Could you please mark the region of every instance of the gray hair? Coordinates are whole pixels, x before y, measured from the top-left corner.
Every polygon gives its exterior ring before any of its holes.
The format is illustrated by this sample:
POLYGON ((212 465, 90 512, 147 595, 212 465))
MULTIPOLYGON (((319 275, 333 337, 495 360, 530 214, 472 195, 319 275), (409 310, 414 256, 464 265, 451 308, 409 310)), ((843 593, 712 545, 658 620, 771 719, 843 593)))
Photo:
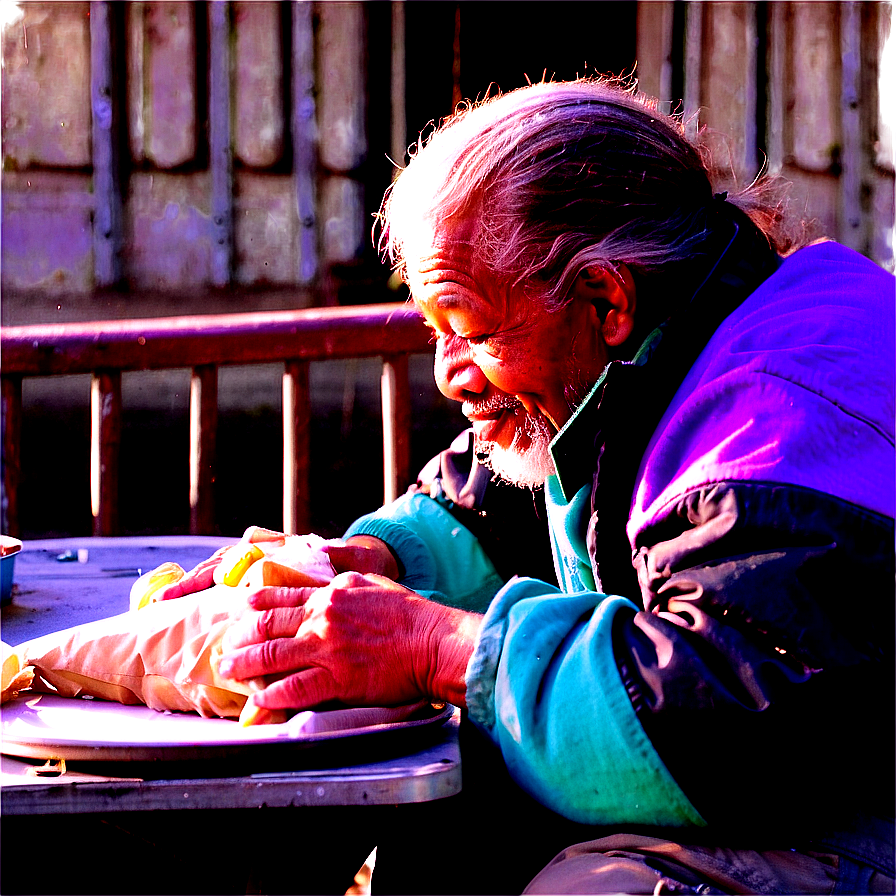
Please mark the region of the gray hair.
MULTIPOLYGON (((605 79, 584 79, 576 81, 539 83, 462 108, 415 147, 410 161, 387 193, 380 212, 381 248, 397 270, 406 276, 407 254, 423 224, 476 220, 473 252, 490 273, 508 287, 519 287, 551 308, 564 304, 576 276, 586 268, 624 263, 638 276, 650 276, 699 257, 717 225, 719 203, 713 202, 713 176, 705 150, 687 140, 681 119, 659 113, 656 102, 605 79)), ((785 234, 779 197, 769 203, 771 180, 758 181, 728 199, 746 214, 742 219, 758 229, 779 252, 792 249, 792 240, 785 234)))

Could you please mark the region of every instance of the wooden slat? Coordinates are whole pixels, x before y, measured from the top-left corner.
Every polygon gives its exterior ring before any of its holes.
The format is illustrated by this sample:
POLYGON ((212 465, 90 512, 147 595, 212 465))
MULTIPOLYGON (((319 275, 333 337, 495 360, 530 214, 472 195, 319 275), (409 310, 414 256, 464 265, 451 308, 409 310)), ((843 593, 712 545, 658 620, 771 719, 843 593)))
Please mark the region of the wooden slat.
POLYGON ((233 131, 233 156, 249 169, 268 169, 284 159, 285 140, 288 123, 284 120, 285 92, 289 89, 284 62, 283 4, 278 2, 256 2, 252 0, 241 0, 231 5, 231 20, 234 24, 232 49, 233 131))
POLYGON ((2 533, 18 537, 21 533, 21 524, 19 512, 19 488, 21 465, 22 384, 22 376, 2 375, 2 418, 0 422, 2 426, 2 483, 3 491, 0 500, 0 529, 2 533))
POLYGON ((305 309, 293 311, 128 320, 0 328, 4 373, 30 375, 89 373, 99 369, 134 370, 189 368, 205 364, 240 364, 274 362, 296 359, 309 361, 403 353, 432 353, 430 335, 417 311, 405 303, 382 305, 305 309))
POLYGON ((787 3, 772 3, 767 6, 767 31, 766 35, 768 68, 767 87, 766 132, 766 148, 769 173, 773 175, 780 174, 784 165, 785 153, 785 140, 787 92, 786 72, 788 45, 787 40, 790 23, 790 14, 787 3))
POLYGON ((209 140, 211 179, 212 243, 211 276, 213 286, 226 287, 232 279, 234 247, 232 142, 231 137, 231 37, 229 3, 218 0, 209 5, 209 140))
POLYGON ((391 157, 396 166, 403 167, 405 163, 408 149, 406 94, 406 29, 405 0, 393 0, 391 7, 391 130, 390 138, 391 157))
POLYGON ((115 105, 116 94, 113 85, 113 45, 110 2, 99 0, 90 4, 91 100, 92 116, 92 171, 94 206, 93 237, 95 283, 101 287, 116 285, 121 278, 122 214, 120 190, 118 141, 117 135, 119 112, 115 105))
POLYGON ((842 138, 839 111, 840 86, 830 74, 840 69, 840 46, 836 37, 842 4, 833 2, 788 3, 792 18, 791 43, 789 47, 790 65, 795 74, 791 80, 792 95, 788 100, 787 114, 792 132, 792 144, 787 148, 796 166, 807 171, 822 173, 830 172, 833 160, 832 151, 841 145, 842 138))
POLYGON ((637 71, 639 90, 646 94, 658 98, 664 105, 663 110, 669 109, 669 101, 677 99, 672 96, 673 71, 673 30, 674 4, 673 0, 654 0, 654 2, 639 2, 637 6, 637 71))
POLYGON ((283 531, 290 534, 308 533, 310 527, 309 502, 310 467, 310 423, 311 409, 308 362, 292 360, 285 364, 282 386, 283 442, 283 531))
POLYGON ((215 534, 214 504, 214 488, 216 465, 216 448, 218 409, 217 367, 213 365, 202 365, 192 369, 190 396, 190 450, 189 454, 190 472, 190 531, 192 535, 215 534))
POLYGON ((384 482, 384 503, 389 503, 399 497, 409 484, 410 468, 410 441, 409 437, 411 417, 408 360, 407 355, 393 355, 384 357, 381 382, 383 430, 384 482))
POLYGON ((319 88, 316 97, 318 192, 317 211, 320 267, 326 278, 325 292, 327 304, 339 304, 338 285, 333 282, 333 266, 345 264, 354 266, 363 258, 370 245, 370 228, 366 221, 365 188, 365 162, 371 155, 367 131, 367 72, 365 63, 368 29, 366 3, 315 3, 315 46, 319 88))
POLYGON ((868 252, 868 217, 863 214, 863 189, 868 181, 865 162, 865 147, 867 143, 862 126, 861 101, 862 33, 861 4, 854 2, 840 3, 840 53, 841 61, 840 108, 842 145, 840 159, 842 170, 839 184, 840 190, 841 227, 839 239, 848 246, 860 252, 868 252))
POLYGON ((198 120, 199 105, 197 101, 203 90, 199 79, 205 75, 199 71, 197 17, 200 17, 200 27, 205 27, 204 12, 206 4, 182 2, 178 0, 147 0, 144 4, 144 37, 147 47, 145 62, 145 155, 155 168, 169 170, 197 161, 198 140, 205 123, 198 120))
POLYGON ((699 3, 687 4, 685 11, 685 38, 684 61, 684 94, 683 101, 686 130, 689 139, 696 139, 699 125, 698 114, 702 100, 703 56, 703 28, 704 12, 703 5, 699 3))
POLYGON ((695 105, 701 109, 701 124, 709 128, 704 138, 711 152, 714 166, 734 177, 735 181, 746 186, 757 174, 757 6, 750 2, 701 4, 703 38, 700 43, 702 73, 695 105))
POLYGON ((283 400, 284 430, 284 531, 309 532, 309 422, 311 411, 308 374, 310 360, 384 356, 383 384, 385 500, 393 499, 408 485, 410 470, 410 396, 407 354, 433 352, 429 333, 416 311, 405 303, 391 305, 312 309, 302 311, 1 328, 4 372, 4 518, 11 534, 17 530, 22 375, 91 373, 91 501, 95 535, 114 535, 118 528, 118 475, 121 428, 121 373, 125 370, 191 368, 190 445, 190 527, 197 534, 214 532, 213 490, 217 411, 217 365, 284 361, 283 400))
POLYGON ((298 236, 297 283, 309 284, 317 277, 319 265, 318 259, 317 208, 315 185, 317 174, 317 135, 315 89, 314 27, 311 1, 301 0, 291 4, 292 16, 292 56, 292 96, 293 100, 292 131, 298 236))
POLYGON ((119 453, 121 437, 121 375, 119 371, 104 370, 94 373, 91 384, 91 503, 94 536, 110 536, 118 534, 119 453))

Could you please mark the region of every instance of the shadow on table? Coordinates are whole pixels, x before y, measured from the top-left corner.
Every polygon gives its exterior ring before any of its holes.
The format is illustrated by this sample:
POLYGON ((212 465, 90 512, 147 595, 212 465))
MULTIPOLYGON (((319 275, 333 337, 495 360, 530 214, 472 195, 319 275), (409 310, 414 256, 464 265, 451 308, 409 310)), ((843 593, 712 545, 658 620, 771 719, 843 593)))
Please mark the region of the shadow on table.
POLYGON ((422 894, 517 894, 563 847, 607 832, 566 822, 522 793, 511 781, 496 749, 464 718, 460 728, 464 789, 459 795, 428 803, 382 806, 163 811, 74 816, 5 817, 0 824, 3 852, 0 889, 4 896, 61 894, 153 896, 255 894, 344 894, 373 847, 378 847, 371 892, 376 896, 422 894))

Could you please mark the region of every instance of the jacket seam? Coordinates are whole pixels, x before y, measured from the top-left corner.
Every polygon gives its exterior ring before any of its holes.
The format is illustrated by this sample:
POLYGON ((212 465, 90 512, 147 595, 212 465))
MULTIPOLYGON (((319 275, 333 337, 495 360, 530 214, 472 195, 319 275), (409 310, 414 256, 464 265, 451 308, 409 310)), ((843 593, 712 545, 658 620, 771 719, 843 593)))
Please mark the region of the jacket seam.
POLYGON ((853 508, 859 513, 869 518, 892 522, 892 518, 887 515, 818 489, 797 484, 770 480, 711 479, 677 493, 661 505, 650 517, 645 519, 633 535, 632 544, 636 545, 639 536, 667 517, 669 510, 688 497, 710 488, 721 486, 732 487, 742 487, 750 489, 784 489, 790 492, 801 492, 817 495, 828 503, 833 502, 853 508))
POLYGON ((881 436, 891 445, 896 446, 896 441, 878 424, 866 417, 849 410, 836 401, 796 380, 775 372, 766 370, 759 370, 758 374, 779 379, 804 390, 835 407, 838 411, 851 418, 859 421, 871 428, 881 436))

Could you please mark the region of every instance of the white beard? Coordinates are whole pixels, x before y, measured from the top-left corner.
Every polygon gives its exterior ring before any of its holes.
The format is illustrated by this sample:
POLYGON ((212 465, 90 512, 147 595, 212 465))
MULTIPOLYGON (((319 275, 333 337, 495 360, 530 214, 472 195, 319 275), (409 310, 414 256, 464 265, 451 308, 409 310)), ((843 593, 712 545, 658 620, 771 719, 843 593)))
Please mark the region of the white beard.
POLYGON ((555 472, 554 463, 548 448, 555 432, 543 417, 526 414, 523 425, 516 429, 510 446, 505 447, 493 442, 475 441, 475 451, 480 461, 501 479, 516 486, 535 488, 543 486, 547 477, 555 472))
MULTIPOLYGON (((556 432, 546 418, 539 413, 534 415, 524 411, 521 402, 506 394, 479 406, 491 410, 504 408, 524 415, 522 421, 516 428, 510 446, 505 447, 496 443, 476 439, 474 449, 479 461, 503 480, 513 485, 530 488, 537 488, 543 486, 548 476, 556 472, 554 462, 549 449, 556 432)), ((578 372, 571 367, 564 393, 570 412, 574 411, 589 393, 593 385, 582 380, 578 372)))

